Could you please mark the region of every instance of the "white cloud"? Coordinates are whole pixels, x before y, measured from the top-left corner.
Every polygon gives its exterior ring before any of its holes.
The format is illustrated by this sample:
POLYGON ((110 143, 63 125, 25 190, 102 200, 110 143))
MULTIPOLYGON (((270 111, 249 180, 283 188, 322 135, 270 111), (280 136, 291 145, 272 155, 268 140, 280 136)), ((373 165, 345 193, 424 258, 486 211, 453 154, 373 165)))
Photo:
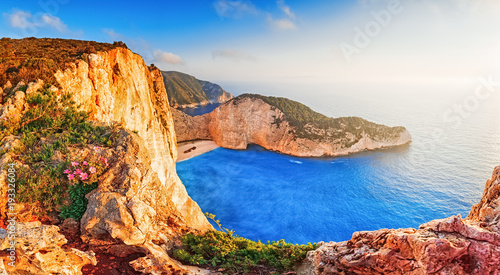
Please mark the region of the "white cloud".
POLYGON ((276 19, 270 14, 268 14, 267 19, 268 24, 270 24, 274 29, 279 30, 293 30, 297 29, 297 27, 294 21, 295 21, 296 17, 289 6, 285 4, 285 0, 278 0, 276 3, 278 7, 286 16, 286 17, 280 19, 276 19))
POLYGON ((163 51, 158 49, 154 50, 149 43, 145 40, 141 38, 131 38, 126 36, 111 29, 102 29, 103 33, 107 34, 110 41, 121 41, 125 42, 132 51, 136 52, 142 56, 145 62, 158 63, 164 63, 169 64, 178 65, 185 64, 182 58, 172 53, 163 51))
POLYGON ((295 15, 291 10, 291 8, 287 5, 286 5, 284 0, 281 0, 277 1, 277 4, 280 9, 291 19, 295 20, 295 15))
POLYGON ((225 50, 218 50, 212 51, 212 59, 216 59, 220 58, 227 59, 237 62, 243 61, 247 61, 256 62, 257 58, 245 52, 241 51, 231 50, 227 49, 225 50))
POLYGON ((274 29, 279 30, 292 30, 297 29, 297 28, 294 22, 289 19, 285 18, 279 19, 274 19, 270 14, 267 19, 268 22, 274 29))
POLYGON ((127 40, 127 38, 123 35, 116 32, 112 29, 103 29, 103 32, 109 36, 109 38, 113 39, 114 41, 123 40, 127 40))
POLYGON ((10 25, 15 28, 25 29, 29 29, 50 27, 56 29, 62 33, 67 33, 68 31, 67 25, 63 23, 60 18, 46 13, 34 15, 31 14, 31 12, 27 12, 20 10, 18 10, 6 15, 7 15, 10 25))
POLYGON ((213 5, 217 13, 221 17, 234 18, 238 18, 243 16, 247 14, 251 14, 255 15, 258 14, 258 11, 251 1, 239 0, 234 1, 226 0, 218 0, 213 3, 213 5))
POLYGON ((66 32, 67 30, 67 26, 62 22, 60 18, 47 14, 45 14, 41 16, 43 23, 47 25, 57 29, 60 32, 66 32))
POLYGON ((182 64, 184 63, 182 59, 178 56, 174 54, 169 52, 165 52, 160 50, 155 50, 153 55, 156 62, 163 62, 165 63, 177 65, 182 64))
POLYGON ((9 15, 9 21, 12 27, 18 28, 25 29, 29 27, 31 23, 30 23, 27 21, 31 19, 31 13, 29 13, 22 11, 18 11, 9 15))

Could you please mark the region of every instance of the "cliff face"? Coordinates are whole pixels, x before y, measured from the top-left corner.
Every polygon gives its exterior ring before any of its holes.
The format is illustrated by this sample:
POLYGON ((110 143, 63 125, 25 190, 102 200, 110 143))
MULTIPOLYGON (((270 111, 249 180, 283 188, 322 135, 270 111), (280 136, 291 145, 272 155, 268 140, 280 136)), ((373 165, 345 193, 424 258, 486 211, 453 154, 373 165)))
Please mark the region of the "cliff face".
POLYGON ((190 75, 173 71, 163 72, 162 73, 169 100, 171 106, 175 108, 191 108, 216 103, 223 103, 233 98, 234 96, 222 89, 219 85, 206 81, 199 80, 190 75))
POLYGON ((298 273, 306 275, 315 274, 455 274, 498 274, 500 263, 500 209, 499 205, 500 187, 500 166, 495 169, 491 179, 487 181, 484 193, 480 203, 473 206, 467 218, 463 219, 459 216, 434 221, 421 225, 419 229, 406 229, 390 230, 386 229, 370 232, 356 232, 351 240, 344 242, 323 244, 319 249, 309 252, 306 259, 300 267, 298 273))
POLYGON ((211 112, 200 117, 191 117, 179 112, 174 112, 174 120, 178 141, 201 139, 212 139, 220 146, 232 149, 245 149, 248 144, 257 144, 267 149, 291 155, 305 157, 334 156, 345 155, 362 151, 401 145, 411 142, 411 137, 407 130, 402 127, 391 128, 386 126, 376 124, 360 119, 332 119, 327 123, 334 123, 336 127, 319 127, 313 124, 303 124, 302 134, 298 134, 298 127, 292 123, 284 112, 258 98, 248 97, 238 98, 230 101, 211 112))
MULTIPOLYGON (((112 147, 102 149, 101 154, 109 160, 109 169, 99 179, 99 187, 87 195, 89 202, 85 213, 80 223, 82 237, 88 245, 119 247, 132 247, 122 251, 133 251, 137 248, 144 252, 145 256, 134 261, 134 268, 148 274, 157 274, 179 270, 192 274, 204 273, 199 270, 189 273, 188 268, 170 259, 167 252, 182 235, 188 232, 202 232, 212 228, 199 207, 188 195, 186 190, 176 173, 177 146, 172 117, 161 73, 158 69, 146 66, 141 57, 124 48, 118 48, 87 55, 85 61, 80 59, 68 65, 64 71, 58 70, 54 76, 60 88, 50 87, 58 94, 71 93, 75 102, 81 109, 90 113, 90 119, 100 124, 107 125, 114 129, 113 136, 114 143, 112 147)), ((25 87, 26 92, 18 90, 0 109, 0 117, 22 114, 29 107, 25 99, 25 94, 33 93, 43 86, 43 80, 25 85, 21 82, 16 86, 25 87)), ((40 245, 29 256, 30 261, 16 267, 16 271, 6 268, 18 275, 30 270, 40 270, 39 274, 59 270, 33 259, 43 258, 47 249, 40 245)), ((0 190, 5 190, 7 185, 5 165, 10 161, 14 144, 20 137, 5 137, 1 161, 0 190)), ((74 265, 75 272, 66 274, 80 274, 81 265, 90 263, 79 250, 73 249, 77 256, 68 252, 68 261, 63 268, 74 265)), ((50 255, 60 250, 63 241, 50 246, 50 255)), ((79 148, 78 156, 88 154, 89 149, 79 148)), ((27 228, 44 229, 41 225, 28 224, 27 228)), ((21 225, 19 234, 26 233, 21 225)), ((87 257, 95 263, 95 258, 87 257)), ((3 235, 3 241, 7 241, 3 235)))
POLYGON ((202 89, 211 103, 224 103, 233 98, 235 97, 231 94, 222 89, 222 87, 214 83, 213 83, 206 81, 199 80, 200 84, 202 85, 202 89))
POLYGON ((98 188, 88 195, 89 199, 88 209, 81 221, 82 233, 89 238, 101 238, 109 236, 129 245, 146 245, 157 259, 168 256, 153 241, 168 244, 169 237, 181 234, 183 230, 205 230, 212 228, 198 206, 188 195, 186 190, 176 173, 175 163, 177 152, 175 132, 161 73, 157 68, 147 68, 141 57, 125 49, 119 48, 108 51, 89 55, 88 62, 81 61, 63 72, 56 73, 56 78, 64 91, 72 91, 74 100, 81 105, 81 108, 91 113, 91 118, 104 123, 119 122, 124 129, 137 132, 137 136, 130 133, 120 135, 119 144, 110 155, 110 159, 115 159, 115 164, 103 178, 98 188))
POLYGON ((211 135, 208 128, 209 120, 208 116, 196 116, 192 117, 177 109, 173 108, 171 110, 175 127, 177 140, 180 142, 184 141, 197 140, 211 140, 211 135))
POLYGON ((91 113, 91 119, 106 123, 117 122, 126 129, 137 132, 139 137, 143 139, 145 149, 151 161, 151 169, 156 172, 161 183, 165 187, 165 191, 173 200, 177 209, 181 210, 185 219, 197 222, 191 223, 195 228, 200 224, 202 229, 207 227, 206 220, 198 208, 195 215, 188 215, 195 203, 189 198, 185 189, 176 173, 175 162, 177 155, 176 138, 168 101, 159 70, 147 68, 141 57, 125 49, 119 48, 108 51, 89 55, 88 62, 81 61, 63 72, 56 72, 56 78, 61 86, 63 91, 72 92, 74 101, 82 105, 81 108, 91 113))

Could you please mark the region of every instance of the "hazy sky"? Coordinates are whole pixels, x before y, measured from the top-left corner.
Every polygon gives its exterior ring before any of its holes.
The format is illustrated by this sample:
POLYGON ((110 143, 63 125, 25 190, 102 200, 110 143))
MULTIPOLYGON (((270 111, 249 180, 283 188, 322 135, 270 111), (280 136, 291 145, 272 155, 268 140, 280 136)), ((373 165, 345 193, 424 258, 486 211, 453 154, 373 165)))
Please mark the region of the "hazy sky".
POLYGON ((243 81, 356 82, 454 81, 458 79, 496 73, 500 63, 500 2, 493 0, 422 0, 306 1, 290 0, 268 1, 260 0, 168 1, 102 1, 50 0, 30 1, 2 0, 0 4, 1 15, 0 35, 14 38, 27 37, 58 37, 111 42, 122 39, 133 51, 142 55, 147 63, 152 63, 165 70, 176 70, 192 74, 199 78, 214 81, 243 81))

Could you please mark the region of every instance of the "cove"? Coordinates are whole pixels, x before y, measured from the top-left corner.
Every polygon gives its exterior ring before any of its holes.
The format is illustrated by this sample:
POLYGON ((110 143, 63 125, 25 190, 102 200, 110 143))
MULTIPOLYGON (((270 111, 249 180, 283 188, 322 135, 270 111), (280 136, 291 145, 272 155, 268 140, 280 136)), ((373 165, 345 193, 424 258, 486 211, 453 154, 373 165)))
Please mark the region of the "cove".
POLYGON ((336 158, 298 158, 267 151, 260 147, 253 145, 246 150, 240 151, 221 148, 177 164, 177 171, 189 194, 200 206, 204 212, 215 214, 225 228, 234 229, 237 235, 251 239, 264 241, 284 239, 289 242, 298 243, 325 241, 342 241, 350 239, 354 232, 387 228, 399 228, 418 227, 421 223, 438 218, 443 218, 456 214, 467 215, 471 203, 468 197, 456 196, 470 188, 465 177, 462 182, 434 182, 429 185, 429 179, 440 177, 433 168, 421 172, 423 168, 409 161, 411 145, 336 158))

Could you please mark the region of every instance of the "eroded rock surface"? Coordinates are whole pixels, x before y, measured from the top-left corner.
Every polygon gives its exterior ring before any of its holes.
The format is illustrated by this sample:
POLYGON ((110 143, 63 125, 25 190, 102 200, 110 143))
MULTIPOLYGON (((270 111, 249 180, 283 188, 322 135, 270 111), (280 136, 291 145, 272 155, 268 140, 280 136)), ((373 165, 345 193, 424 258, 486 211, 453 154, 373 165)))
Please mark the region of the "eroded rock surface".
MULTIPOLYGON (((87 55, 86 61, 80 59, 69 65, 65 71, 58 71, 55 75, 60 87, 50 87, 57 90, 55 94, 71 93, 75 102, 81 109, 90 113, 91 120, 114 129, 113 138, 116 142, 113 147, 104 149, 101 154, 108 159, 110 168, 99 180, 99 187, 88 194, 89 204, 80 226, 82 237, 90 247, 102 244, 112 247, 121 247, 128 251, 140 251, 146 253, 148 267, 141 267, 140 260, 133 266, 154 274, 159 274, 188 269, 170 258, 167 253, 172 246, 179 242, 179 237, 188 232, 202 232, 212 228, 199 207, 188 195, 186 190, 176 173, 177 144, 172 117, 161 73, 157 68, 146 66, 140 56, 124 48, 115 48, 106 52, 99 52, 87 55)), ((0 118, 19 116, 27 110, 26 95, 35 92, 44 85, 42 80, 26 84, 21 82, 14 85, 6 85, 1 89, 10 95, 8 99, 2 97, 3 103, 0 107, 0 118)), ((4 152, 1 157, 0 190, 5 191, 7 186, 5 166, 10 161, 11 151, 18 137, 9 136, 4 139, 1 148, 4 152)), ((85 263, 72 264, 72 271, 53 271, 59 274, 79 274, 81 268, 85 263)), ((31 274, 51 274, 52 267, 42 265, 31 274)), ((69 261, 73 261, 74 255, 58 250, 61 256, 69 261)), ((65 244, 54 239, 54 252, 65 244)), ((5 198, 2 198, 2 218, 5 218, 5 198)), ((44 245, 40 245, 29 249, 45 251, 44 245)), ((41 259, 52 254, 34 253, 41 259)), ((62 259, 61 266, 67 266, 66 260, 62 259)), ((83 155, 90 149, 81 148, 83 155)), ((57 235, 49 235, 51 239, 57 235)))
POLYGON ((60 274, 69 275, 82 274, 81 269, 84 265, 91 264, 97 264, 94 252, 85 252, 75 249, 63 249, 62 246, 68 242, 63 235, 59 233, 59 227, 50 225, 43 225, 39 222, 32 222, 30 223, 16 223, 11 225, 15 227, 16 233, 13 234, 9 224, 8 231, 1 229, 0 236, 0 248, 3 252, 0 258, 5 268, 7 274, 60 274), (15 243, 15 250, 10 250, 13 242, 15 243), (15 251, 12 255, 10 251, 15 251), (9 263, 14 262, 14 264, 9 263))
POLYGON ((246 149, 249 144, 257 144, 269 150, 302 157, 339 156, 363 151, 402 145, 411 142, 411 135, 404 127, 389 127, 369 122, 359 118, 351 119, 333 119, 339 127, 319 128, 312 124, 304 124, 304 131, 307 135, 297 135, 297 128, 288 121, 286 115, 279 109, 258 98, 246 97, 238 97, 222 105, 210 113, 202 116, 191 117, 177 110, 173 111, 178 142, 183 141, 201 139, 210 139, 216 142, 221 147, 232 149, 246 149), (359 127, 365 127, 367 131, 358 132, 359 127), (349 125, 350 120, 356 121, 356 125, 349 125))

